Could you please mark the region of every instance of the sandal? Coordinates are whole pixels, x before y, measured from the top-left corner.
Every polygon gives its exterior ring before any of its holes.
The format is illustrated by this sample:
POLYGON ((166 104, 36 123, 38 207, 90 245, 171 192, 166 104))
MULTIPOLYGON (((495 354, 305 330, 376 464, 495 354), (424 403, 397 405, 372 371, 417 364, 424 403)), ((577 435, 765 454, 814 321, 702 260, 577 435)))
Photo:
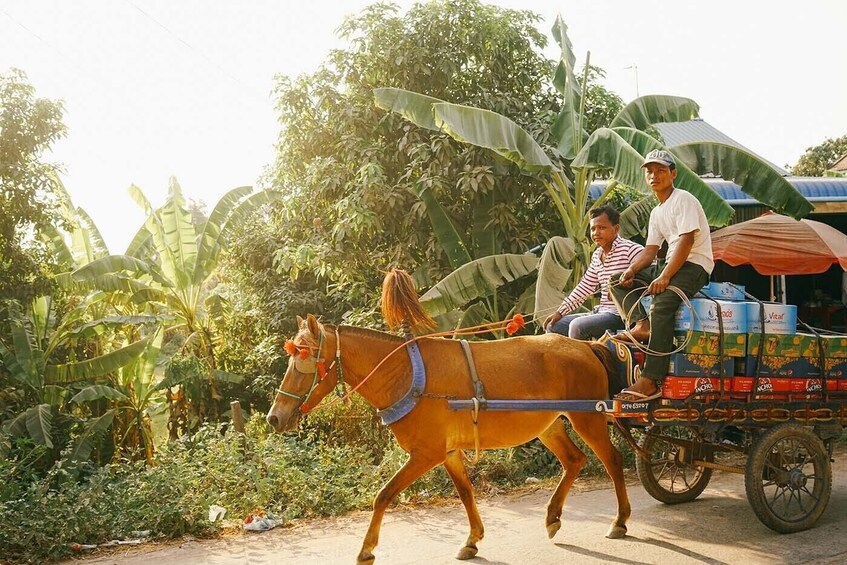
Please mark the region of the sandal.
POLYGON ((658 388, 653 394, 646 394, 631 390, 625 389, 615 395, 613 399, 624 402, 644 402, 661 398, 662 394, 661 388, 658 388))

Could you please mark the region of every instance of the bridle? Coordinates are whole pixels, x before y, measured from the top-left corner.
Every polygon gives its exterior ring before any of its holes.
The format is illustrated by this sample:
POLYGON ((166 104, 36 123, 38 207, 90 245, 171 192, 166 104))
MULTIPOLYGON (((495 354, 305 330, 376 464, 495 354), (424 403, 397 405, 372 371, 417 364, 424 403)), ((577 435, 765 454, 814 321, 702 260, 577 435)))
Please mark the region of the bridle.
POLYGON ((302 374, 312 373, 312 382, 307 392, 302 395, 298 395, 284 390, 280 386, 276 390, 277 394, 297 400, 301 412, 306 412, 310 409, 304 407, 308 406, 308 402, 317 387, 333 368, 337 366, 337 385, 340 395, 343 395, 344 384, 341 360, 340 339, 338 328, 335 328, 336 340, 336 355, 328 367, 325 360, 318 357, 322 349, 325 339, 325 331, 321 328, 318 344, 316 348, 317 355, 312 354, 308 357, 304 358, 296 354, 292 355, 290 361, 293 365, 294 370, 302 374))

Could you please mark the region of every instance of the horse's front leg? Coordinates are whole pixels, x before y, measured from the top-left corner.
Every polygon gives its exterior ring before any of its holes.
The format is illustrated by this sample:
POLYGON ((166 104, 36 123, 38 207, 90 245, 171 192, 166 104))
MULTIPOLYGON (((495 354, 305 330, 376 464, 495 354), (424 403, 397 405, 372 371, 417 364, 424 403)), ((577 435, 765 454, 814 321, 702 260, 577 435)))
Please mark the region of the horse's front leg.
POLYGON ((559 482, 547 505, 546 526, 549 538, 553 538, 561 527, 561 515, 566 498, 573 483, 587 460, 586 456, 574 443, 568 435, 562 421, 557 418, 539 437, 540 441, 556 456, 563 468, 563 473, 559 482))
POLYGON ((443 459, 411 452, 409 459, 383 487, 375 498, 372 517, 359 554, 357 558, 357 564, 373 563, 375 557, 372 552, 378 543, 381 524, 385 511, 398 494, 409 486, 422 475, 440 463, 443 459))
POLYGON ((456 488, 460 498, 466 510, 469 522, 470 530, 469 536, 465 544, 459 551, 456 558, 462 560, 470 559, 476 556, 478 549, 476 544, 484 537, 484 529, 474 497, 474 490, 466 469, 461 451, 457 450, 448 452, 444 465, 456 488))

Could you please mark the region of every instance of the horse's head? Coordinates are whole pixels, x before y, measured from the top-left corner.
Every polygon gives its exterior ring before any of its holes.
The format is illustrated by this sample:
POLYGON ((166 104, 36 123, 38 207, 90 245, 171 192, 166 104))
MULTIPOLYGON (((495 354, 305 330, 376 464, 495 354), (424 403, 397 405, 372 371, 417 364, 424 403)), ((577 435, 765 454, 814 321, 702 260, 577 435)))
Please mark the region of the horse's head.
MULTIPOLYGON (((327 336, 324 328, 313 315, 309 314, 305 320, 298 316, 298 331, 294 338, 286 343, 286 350, 290 356, 289 364, 273 403, 266 417, 267 422, 276 432, 283 432, 295 428, 301 414, 306 412, 319 403, 333 388, 337 381, 337 368, 331 354, 333 350, 327 342, 327 336)), ((335 339, 336 335, 329 338, 335 339)))

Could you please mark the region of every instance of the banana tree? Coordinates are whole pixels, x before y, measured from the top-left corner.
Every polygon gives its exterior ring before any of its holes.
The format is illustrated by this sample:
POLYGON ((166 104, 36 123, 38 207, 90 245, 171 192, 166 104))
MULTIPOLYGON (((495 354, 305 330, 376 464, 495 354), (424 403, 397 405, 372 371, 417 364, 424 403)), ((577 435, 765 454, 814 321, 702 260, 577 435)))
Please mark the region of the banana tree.
POLYGON ((142 321, 118 318, 87 323, 72 330, 67 327, 49 330, 46 347, 42 347, 36 333, 39 323, 33 320, 47 318, 47 300, 39 300, 33 307, 34 313, 25 319, 18 313, 10 316, 9 343, 0 342, 0 358, 13 383, 22 391, 20 402, 21 411, 1 424, 3 430, 13 436, 28 436, 36 443, 54 450, 53 435, 53 424, 54 416, 65 409, 68 395, 75 383, 93 383, 107 380, 109 376, 137 359, 148 346, 149 338, 142 338, 132 343, 123 342, 107 347, 108 351, 100 355, 75 361, 57 359, 54 353, 62 343, 68 343, 94 333, 103 333, 114 327, 126 327, 137 323, 146 324, 158 324, 159 320, 154 317, 146 317, 142 321))
MULTIPOLYGON (((147 218, 130 243, 125 254, 101 257, 73 271, 69 276, 75 283, 88 285, 112 296, 120 296, 147 312, 170 315, 170 321, 165 324, 165 340, 175 338, 181 345, 183 354, 197 355, 207 367, 207 379, 213 411, 220 397, 217 391, 218 381, 236 378, 217 367, 214 334, 209 314, 210 302, 216 300, 213 288, 213 276, 222 252, 227 246, 234 231, 260 207, 278 199, 281 193, 273 191, 253 192, 251 187, 239 187, 228 192, 217 203, 207 219, 195 225, 176 178, 170 178, 169 196, 162 207, 155 210, 139 187, 130 186, 130 195, 146 212, 147 218)), ((206 413, 206 406, 199 406, 200 413, 206 413)))
POLYGON ((632 211, 623 211, 628 226, 636 227, 653 205, 640 166, 644 155, 652 148, 666 148, 676 155, 680 164, 676 185, 695 195, 702 203, 711 225, 720 226, 729 222, 733 212, 731 207, 702 181, 698 175, 712 173, 735 181, 749 194, 763 203, 794 217, 803 217, 813 208, 794 187, 762 161, 738 148, 716 143, 687 144, 681 147, 667 147, 646 132, 651 124, 689 120, 698 117, 699 107, 692 99, 658 95, 640 97, 630 103, 614 118, 609 128, 601 128, 590 134, 583 129, 585 113, 583 91, 585 75, 580 85, 574 71, 575 57, 565 24, 559 16, 551 30, 562 51, 552 83, 562 96, 562 106, 550 132, 556 146, 545 149, 527 132, 509 118, 488 110, 456 104, 402 89, 380 88, 375 90, 375 100, 378 107, 398 113, 419 127, 445 132, 456 140, 488 149, 518 165, 522 172, 535 177, 550 197, 560 216, 564 235, 573 241, 574 257, 550 252, 549 259, 566 257, 571 263, 560 266, 571 270, 562 287, 562 272, 556 268, 542 269, 542 273, 556 273, 555 277, 539 276, 536 287, 535 314, 542 317, 560 302, 564 294, 582 275, 590 257, 591 244, 587 237, 588 211, 606 201, 612 191, 620 184, 635 188, 645 196, 632 211), (589 198, 589 186, 600 173, 608 175, 610 180, 600 197, 592 202, 589 198))

